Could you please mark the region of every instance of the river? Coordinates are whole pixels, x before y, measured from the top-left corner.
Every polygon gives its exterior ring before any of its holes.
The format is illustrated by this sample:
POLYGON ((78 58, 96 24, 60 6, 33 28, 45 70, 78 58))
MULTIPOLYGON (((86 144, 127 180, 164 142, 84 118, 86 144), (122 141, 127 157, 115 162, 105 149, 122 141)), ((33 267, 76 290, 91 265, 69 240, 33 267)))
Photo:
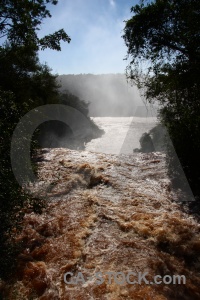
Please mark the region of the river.
POLYGON ((150 117, 146 118, 142 117, 94 117, 93 120, 98 126, 100 128, 104 130, 105 132, 101 137, 93 140, 86 144, 85 150, 90 151, 111 154, 133 154, 133 149, 141 147, 140 146, 139 140, 143 133, 147 132, 153 128, 158 122, 157 117, 150 117))
POLYGON ((83 300, 94 299, 110 300, 123 299, 154 299, 161 300, 184 299, 200 299, 199 253, 200 245, 200 235, 199 224, 195 218, 183 211, 181 206, 177 203, 170 179, 167 174, 165 154, 159 151, 148 153, 133 153, 133 149, 139 146, 139 138, 143 133, 148 131, 156 125, 156 118, 93 118, 94 122, 105 131, 101 138, 95 139, 86 145, 86 151, 63 148, 48 148, 38 150, 37 174, 38 180, 35 185, 31 185, 27 187, 35 200, 36 207, 44 207, 39 215, 31 206, 26 209, 21 231, 17 233, 15 240, 20 246, 21 252, 17 259, 17 266, 15 276, 11 285, 0 281, 0 288, 3 289, 4 299, 66 300, 79 299, 83 300), (159 286, 152 281, 139 284, 129 281, 129 271, 137 278, 137 274, 148 274, 147 280, 153 280, 155 275, 159 275, 159 286), (178 274, 187 279, 184 284, 166 284, 160 280, 165 274, 167 278, 178 274), (107 275, 111 273, 123 275, 125 279, 122 285, 115 279, 110 280, 107 275), (102 282, 97 281, 97 274, 102 274, 102 282))

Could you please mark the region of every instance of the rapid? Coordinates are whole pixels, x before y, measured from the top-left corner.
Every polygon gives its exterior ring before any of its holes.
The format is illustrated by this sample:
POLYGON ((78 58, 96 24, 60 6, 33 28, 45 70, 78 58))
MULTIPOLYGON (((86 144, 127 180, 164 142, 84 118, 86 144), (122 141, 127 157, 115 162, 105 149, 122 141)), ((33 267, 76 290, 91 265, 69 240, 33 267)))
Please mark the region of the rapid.
POLYGON ((156 119, 123 118, 95 118, 95 122, 106 132, 103 136, 88 143, 84 151, 61 148, 38 150, 38 181, 36 185, 30 187, 33 196, 45 199, 46 205, 41 214, 34 213, 31 209, 27 209, 23 222, 23 229, 15 238, 23 247, 18 259, 18 263, 15 276, 9 284, 1 283, 6 299, 14 300, 18 299, 61 300, 86 300, 90 299, 109 300, 127 299, 146 300, 200 299, 200 226, 196 218, 184 211, 177 202, 170 180, 167 174, 165 154, 161 152, 143 153, 133 153, 133 149, 139 147, 139 136, 156 125, 156 119), (110 283, 105 272, 147 272, 149 281, 156 275, 164 276, 169 275, 185 275, 187 284, 147 284, 143 282, 139 284, 132 284, 125 282, 119 285, 112 279, 110 283), (86 280, 73 284, 67 284, 64 280, 64 275, 69 271, 68 281, 81 272, 86 280), (104 280, 102 284, 96 284, 96 272, 102 272, 104 280))

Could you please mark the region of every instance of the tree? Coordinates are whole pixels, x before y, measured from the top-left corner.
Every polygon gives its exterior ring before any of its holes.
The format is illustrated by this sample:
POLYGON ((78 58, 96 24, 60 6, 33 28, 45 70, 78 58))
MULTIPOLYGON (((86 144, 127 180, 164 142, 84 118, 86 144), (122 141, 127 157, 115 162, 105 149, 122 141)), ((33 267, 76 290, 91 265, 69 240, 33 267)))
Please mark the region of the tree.
POLYGON ((146 1, 142 0, 139 4, 130 9, 134 16, 126 22, 123 38, 128 48, 128 55, 131 59, 129 66, 127 68, 127 76, 134 81, 143 92, 148 102, 158 101, 161 106, 160 114, 161 120, 167 127, 172 140, 178 155, 195 194, 200 194, 199 186, 200 168, 199 162, 200 140, 200 43, 200 2, 197 0, 162 0, 146 1))
POLYGON ((63 29, 60 30, 52 34, 47 35, 42 38, 38 38, 37 31, 40 31, 40 26, 43 20, 48 17, 51 17, 50 11, 46 8, 49 3, 55 5, 59 2, 55 0, 25 0, 21 1, 13 0, 2 0, 0 6, 0 38, 6 37, 12 46, 19 46, 26 45, 29 47, 34 47, 35 50, 49 48, 56 50, 61 50, 60 41, 70 42, 70 38, 63 29))
MULTIPOLYGON (((10 0, 2 0, 0 4, 0 38, 3 42, 2 46, 0 46, 0 86, 2 90, 14 92, 16 101, 25 101, 35 96, 34 94, 38 92, 41 94, 36 97, 47 96, 44 91, 46 88, 46 93, 50 98, 50 94, 54 95, 57 85, 55 82, 55 76, 51 75, 50 70, 46 65, 42 66, 39 62, 37 50, 48 48, 59 51, 61 50, 60 41, 70 42, 70 38, 63 29, 39 39, 38 32, 44 18, 51 17, 51 15, 47 5, 56 5, 59 1, 51 0, 26 0, 22 1, 10 0), (38 89, 35 89, 36 81, 38 85, 38 89), (47 90, 49 87, 49 94, 47 90)), ((43 104, 47 103, 47 99, 42 103, 41 98, 39 104, 43 104)))
POLYGON ((50 70, 46 65, 42 66, 39 62, 37 51, 40 49, 48 48, 60 51, 61 50, 60 41, 70 42, 70 38, 63 29, 43 37, 44 38, 38 38, 38 32, 44 18, 51 17, 51 15, 47 5, 56 5, 58 1, 50 0, 26 0, 22 1, 10 0, 2 0, 0 6, 0 37, 3 41, 6 40, 0 48, 0 86, 3 91, 12 91, 15 95, 15 101, 20 102, 24 102, 34 98, 35 106, 45 104, 49 101, 51 103, 55 101, 56 91, 57 85, 55 80, 56 76, 51 75, 50 70))
POLYGON ((64 104, 73 107, 78 110, 87 117, 88 117, 89 110, 88 105, 89 107, 89 103, 83 100, 79 99, 80 98, 72 94, 67 90, 66 90, 61 93, 60 94, 60 104, 64 104))
MULTIPOLYGON (((23 193, 23 189, 19 186, 14 177, 10 159, 10 148, 11 140, 14 129, 21 117, 34 107, 45 104, 59 102, 56 79, 56 76, 52 75, 48 66, 40 64, 37 52, 40 49, 50 48, 56 50, 61 50, 60 43, 62 41, 70 42, 70 39, 63 29, 40 39, 37 34, 43 19, 51 16, 47 6, 49 4, 57 5, 57 1, 49 0, 26 0, 22 1, 14 0, 2 0, 0 3, 0 37, 3 41, 0 47, 0 130, 1 134, 0 139, 0 225, 0 277, 5 279, 9 276, 15 261, 17 248, 13 246, 12 233, 12 229, 18 229, 21 220, 23 216, 23 209, 27 203, 38 210, 43 203, 39 200, 35 201, 23 193)), ((22 135, 21 140, 25 139, 22 135)))
POLYGON ((154 1, 141 1, 140 5, 137 5, 131 8, 131 12, 135 14, 130 20, 126 21, 126 24, 123 37, 128 48, 128 55, 131 56, 130 71, 131 78, 138 81, 142 84, 141 80, 146 78, 138 78, 137 75, 151 75, 151 77, 169 75, 168 72, 173 71, 183 74, 185 70, 188 71, 188 66, 196 71, 199 64, 200 54, 200 37, 199 33, 200 17, 200 4, 198 0, 166 0, 168 1, 158 0, 154 1), (146 68, 139 69, 141 62, 145 62, 146 68), (178 70, 174 67, 179 66, 178 70))

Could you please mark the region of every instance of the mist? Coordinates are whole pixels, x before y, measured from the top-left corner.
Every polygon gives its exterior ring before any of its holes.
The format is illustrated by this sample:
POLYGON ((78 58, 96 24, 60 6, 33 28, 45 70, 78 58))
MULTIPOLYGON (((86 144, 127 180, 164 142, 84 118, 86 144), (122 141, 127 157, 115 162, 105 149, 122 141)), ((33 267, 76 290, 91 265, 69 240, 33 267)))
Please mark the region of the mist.
POLYGON ((128 117, 132 116, 141 117, 151 117, 156 116, 157 109, 153 107, 146 107, 142 99, 136 86, 131 86, 129 81, 128 83, 125 74, 105 74, 101 75, 87 74, 80 74, 78 75, 60 75, 57 80, 60 85, 60 90, 63 91, 67 90, 72 94, 89 103, 89 117, 128 117))

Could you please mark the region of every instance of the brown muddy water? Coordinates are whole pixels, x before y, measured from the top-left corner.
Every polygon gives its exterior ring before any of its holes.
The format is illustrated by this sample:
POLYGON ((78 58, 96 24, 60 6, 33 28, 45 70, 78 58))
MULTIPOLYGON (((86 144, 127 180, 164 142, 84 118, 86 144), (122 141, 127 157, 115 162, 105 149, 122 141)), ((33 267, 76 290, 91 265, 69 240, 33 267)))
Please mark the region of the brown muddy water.
POLYGON ((50 299, 75 300, 102 299, 111 300, 126 299, 147 300, 200 299, 200 227, 198 223, 193 217, 182 211, 179 205, 175 203, 170 181, 166 174, 165 155, 158 152, 147 154, 138 153, 134 155, 122 154, 123 155, 96 153, 89 151, 78 151, 58 148, 56 149, 42 149, 38 154, 39 180, 37 186, 31 187, 33 194, 46 197, 47 205, 42 214, 38 215, 28 210, 25 215, 22 232, 16 237, 17 241, 23 243, 23 250, 19 257, 15 276, 12 281, 4 287, 5 299, 15 300, 35 299, 46 300, 50 299), (122 272, 126 275, 131 271, 137 273, 149 272, 146 277, 150 282, 155 275, 184 275, 186 279, 186 284, 147 284, 143 282, 139 284, 131 284, 126 281, 122 284, 118 284, 113 278, 109 281, 108 275, 109 271, 122 272), (84 282, 80 280, 77 284, 68 284, 64 282, 64 275, 68 271, 74 275, 66 279, 70 281, 81 272, 84 277, 84 282), (102 272, 104 281, 102 284, 96 284, 96 272, 102 272))

